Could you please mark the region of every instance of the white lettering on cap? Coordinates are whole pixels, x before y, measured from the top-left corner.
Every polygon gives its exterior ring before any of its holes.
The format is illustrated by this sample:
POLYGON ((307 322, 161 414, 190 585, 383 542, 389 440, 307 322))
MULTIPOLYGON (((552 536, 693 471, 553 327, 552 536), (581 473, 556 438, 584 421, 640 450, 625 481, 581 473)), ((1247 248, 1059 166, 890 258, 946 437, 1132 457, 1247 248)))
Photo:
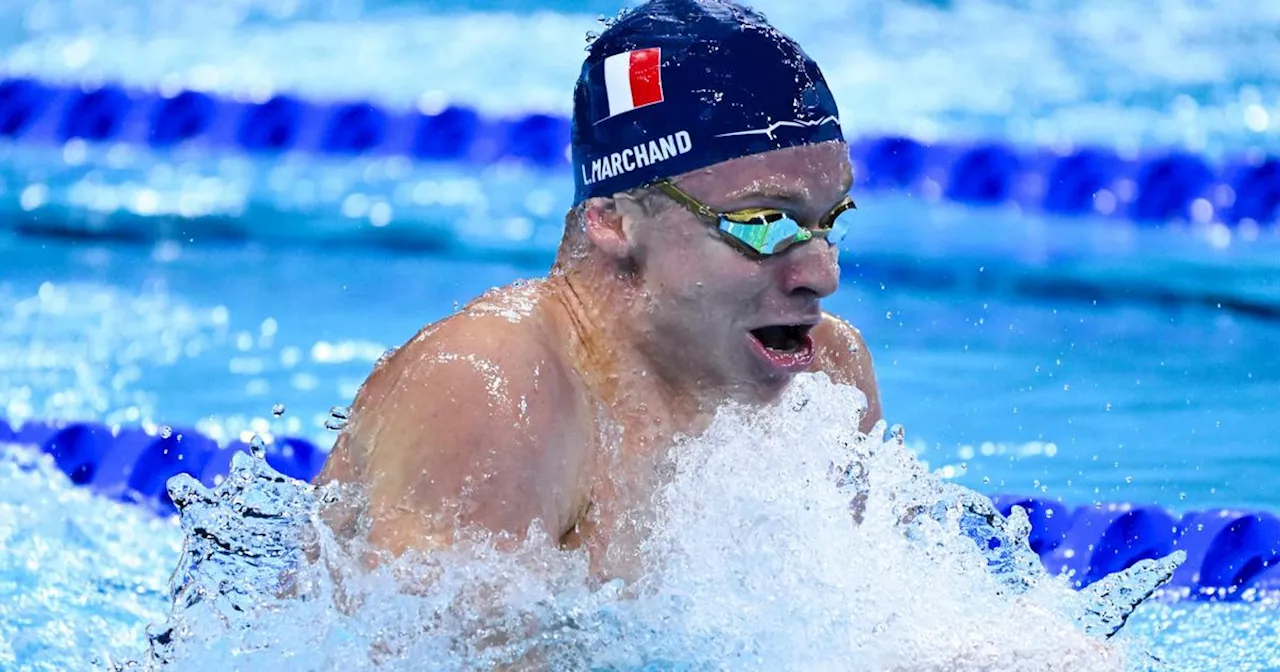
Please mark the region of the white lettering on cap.
POLYGON ((637 169, 665 161, 673 157, 691 152, 692 140, 688 131, 679 131, 672 134, 590 160, 589 165, 585 162, 581 167, 584 183, 591 184, 627 173, 637 169))

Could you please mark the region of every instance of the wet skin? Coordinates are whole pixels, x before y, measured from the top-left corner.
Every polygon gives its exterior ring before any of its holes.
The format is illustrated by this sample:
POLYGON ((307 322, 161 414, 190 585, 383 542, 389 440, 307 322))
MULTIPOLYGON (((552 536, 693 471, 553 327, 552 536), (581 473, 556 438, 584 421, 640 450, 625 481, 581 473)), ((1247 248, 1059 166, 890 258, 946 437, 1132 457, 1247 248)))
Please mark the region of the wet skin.
MULTIPOLYGON (((460 527, 476 526, 522 539, 533 533, 565 548, 585 548, 599 577, 634 576, 637 546, 649 522, 651 493, 664 481, 664 457, 676 436, 698 434, 725 401, 766 406, 801 372, 823 372, 838 383, 858 386, 869 401, 860 426, 866 431, 882 416, 872 363, 860 332, 843 320, 821 311, 821 300, 838 289, 837 249, 817 238, 765 259, 751 259, 726 244, 705 221, 661 196, 622 197, 590 200, 582 212, 579 244, 563 246, 555 268, 545 279, 490 290, 457 313, 428 326, 376 366, 357 394, 348 422, 316 483, 339 481, 364 487, 368 541, 393 554, 447 546, 460 527), (785 326, 792 337, 785 350, 767 347, 760 328, 785 326)), ((852 180, 846 145, 835 142, 776 151, 726 162, 676 178, 677 186, 720 212, 758 206, 786 208, 804 222, 815 222, 844 198, 852 180)), ((333 517, 338 532, 356 534, 356 515, 333 517)))

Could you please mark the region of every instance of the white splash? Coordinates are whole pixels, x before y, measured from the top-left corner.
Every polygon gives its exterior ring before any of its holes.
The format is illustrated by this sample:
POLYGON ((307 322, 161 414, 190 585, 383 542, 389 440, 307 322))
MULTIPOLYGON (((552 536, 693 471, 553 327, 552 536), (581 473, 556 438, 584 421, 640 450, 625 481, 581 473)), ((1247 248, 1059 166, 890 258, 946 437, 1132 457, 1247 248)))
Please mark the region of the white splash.
POLYGON ((657 525, 641 552, 646 570, 634 584, 593 581, 585 555, 473 532, 451 549, 368 565, 369 549, 356 542, 341 544, 321 521, 327 509, 360 505, 357 494, 334 488, 315 489, 277 474, 260 459, 241 454, 229 478, 213 493, 180 476, 169 487, 182 508, 187 543, 173 584, 174 610, 168 623, 153 630, 147 658, 128 667, 222 670, 490 669, 503 665, 549 669, 667 669, 814 670, 1122 669, 1132 657, 1123 644, 1085 633, 1077 594, 1025 563, 1025 517, 996 521, 994 531, 1011 535, 1013 561, 1002 570, 962 530, 965 511, 980 510, 981 497, 939 481, 919 465, 896 432, 888 439, 856 432, 863 396, 819 377, 802 377, 771 414, 726 407, 703 436, 681 442, 672 454, 672 480, 655 494, 657 525))

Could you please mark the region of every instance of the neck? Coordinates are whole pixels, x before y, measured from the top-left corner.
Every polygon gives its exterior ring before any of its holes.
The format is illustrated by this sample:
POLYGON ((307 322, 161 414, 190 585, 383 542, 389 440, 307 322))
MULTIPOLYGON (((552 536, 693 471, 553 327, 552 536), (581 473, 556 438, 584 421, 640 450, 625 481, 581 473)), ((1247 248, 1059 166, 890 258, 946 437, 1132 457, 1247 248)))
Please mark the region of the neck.
POLYGON ((630 416, 642 416, 643 421, 658 432, 696 432, 706 420, 704 409, 711 395, 672 369, 670 362, 659 360, 646 345, 652 337, 634 278, 625 270, 609 267, 597 259, 582 259, 554 274, 550 281, 568 324, 571 341, 569 352, 574 366, 593 394, 620 419, 630 416))

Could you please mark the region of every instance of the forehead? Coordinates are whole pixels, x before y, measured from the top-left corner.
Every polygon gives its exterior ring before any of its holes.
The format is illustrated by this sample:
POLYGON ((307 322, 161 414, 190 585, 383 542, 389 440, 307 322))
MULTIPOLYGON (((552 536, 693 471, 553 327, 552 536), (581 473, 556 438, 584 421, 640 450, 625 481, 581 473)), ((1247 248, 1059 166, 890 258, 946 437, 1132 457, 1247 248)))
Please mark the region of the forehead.
POLYGON ((845 196, 851 186, 852 172, 847 145, 842 142, 827 142, 820 144, 787 148, 735 159, 692 172, 676 180, 679 185, 705 198, 709 205, 730 206, 736 201, 762 198, 784 200, 812 206, 829 206, 845 196))

